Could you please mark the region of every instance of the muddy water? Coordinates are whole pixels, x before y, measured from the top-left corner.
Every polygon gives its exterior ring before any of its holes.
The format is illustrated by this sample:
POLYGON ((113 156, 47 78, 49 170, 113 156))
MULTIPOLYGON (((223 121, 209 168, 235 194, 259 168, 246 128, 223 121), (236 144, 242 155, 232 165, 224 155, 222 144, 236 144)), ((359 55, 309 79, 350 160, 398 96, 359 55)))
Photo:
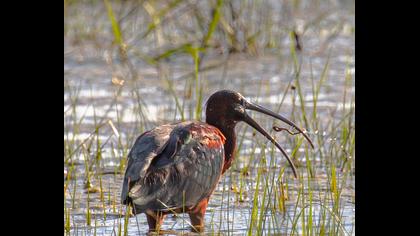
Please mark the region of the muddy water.
MULTIPOLYGON (((123 172, 120 164, 137 135, 155 126, 182 118, 168 87, 167 79, 172 82, 175 94, 185 108, 184 119, 193 119, 196 101, 193 83, 191 93, 187 93, 192 80, 193 60, 185 55, 180 55, 164 63, 158 68, 139 60, 132 60, 136 73, 136 79, 108 46, 76 43, 73 35, 69 33, 65 36, 64 92, 64 142, 74 141, 73 148, 87 140, 86 145, 92 141, 92 147, 85 152, 78 149, 69 161, 75 165, 65 164, 64 170, 72 173, 70 180, 66 181, 65 206, 70 218, 70 235, 118 235, 120 229, 124 230, 124 219, 119 216, 126 209, 119 204, 119 198, 123 172), (102 187, 102 191, 88 193, 86 186, 86 163, 91 166, 90 182, 93 190, 102 187), (97 143, 98 139, 102 148, 97 163, 97 143), (90 226, 86 226, 88 207, 91 218, 90 226), (95 133, 95 126, 102 123, 106 124, 95 133), (114 128, 109 124, 108 120, 112 121, 114 128)), ((354 26, 354 17, 346 5, 336 5, 333 13, 315 29, 306 31, 302 40, 304 49, 298 56, 301 64, 300 82, 306 108, 311 112, 314 107, 311 76, 318 82, 328 61, 326 79, 320 89, 316 106, 319 123, 319 130, 308 130, 311 136, 321 134, 327 141, 325 148, 336 138, 330 134, 330 124, 343 118, 343 113, 354 107, 354 81, 346 82, 346 71, 354 79, 354 34, 351 30, 354 26), (338 20, 343 27, 330 39, 325 35, 329 35, 338 20)), ((218 89, 233 89, 243 94, 246 98, 277 112, 281 101, 280 113, 302 125, 300 105, 296 90, 287 90, 290 81, 294 79, 294 67, 289 48, 290 42, 286 36, 282 42, 282 50, 270 50, 260 51, 259 55, 239 54, 226 55, 210 52, 203 61, 202 67, 217 65, 212 69, 202 71, 199 76, 200 82, 203 86, 203 101, 218 89)), ((258 135, 254 136, 252 129, 240 124, 237 128, 238 135, 244 139, 235 164, 221 180, 210 201, 206 217, 206 232, 210 234, 243 235, 248 231, 254 197, 256 178, 263 152, 267 155, 268 166, 285 166, 285 160, 278 151, 274 151, 275 158, 271 160, 271 146, 258 135), (242 184, 244 191, 241 202, 235 190, 242 184), (239 173, 249 163, 249 173, 244 176, 239 173), (267 145, 268 150, 261 149, 267 145)), ((292 178, 290 170, 286 168, 285 180, 289 187, 289 195, 286 204, 286 214, 275 210, 266 210, 263 234, 290 234, 295 212, 299 213, 302 208, 295 209, 300 182, 292 178)), ((322 157, 315 151, 312 165, 316 167, 317 173, 310 184, 313 198, 313 222, 318 222, 322 217, 323 204, 332 205, 322 199, 329 193, 326 158, 333 159, 338 157, 322 157)), ((342 187, 340 203, 340 217, 343 230, 350 234, 354 233, 354 176, 347 177, 346 183, 340 182, 342 175, 338 173, 339 182, 342 187)), ((179 232, 189 232, 188 218, 182 214, 176 217, 168 216, 162 228, 179 232)), ((77 16, 67 22, 72 28, 80 20, 92 21, 95 14, 107 18, 96 11, 96 5, 69 11, 77 16), (89 16, 90 11, 96 13, 89 16)), ((145 215, 128 218, 128 235, 143 235, 148 229, 145 215)), ((290 154, 296 143, 282 133, 274 134, 290 154)), ((274 121, 264 116, 252 114, 263 127, 270 128, 274 121)), ((306 177, 304 149, 300 148, 297 155, 303 165, 298 169, 306 177)), ((306 23, 318 13, 310 12, 305 16, 300 16, 300 24, 306 23)), ((281 168, 267 168, 267 172, 277 179, 281 168)), ((303 226, 299 220, 295 233, 301 234, 303 226)), ((98 33, 99 42, 106 37, 98 33)), ((274 193, 269 191, 268 199, 272 199, 274 193)), ((325 5, 318 10, 329 9, 325 5)), ((306 188, 303 194, 309 195, 306 188)))

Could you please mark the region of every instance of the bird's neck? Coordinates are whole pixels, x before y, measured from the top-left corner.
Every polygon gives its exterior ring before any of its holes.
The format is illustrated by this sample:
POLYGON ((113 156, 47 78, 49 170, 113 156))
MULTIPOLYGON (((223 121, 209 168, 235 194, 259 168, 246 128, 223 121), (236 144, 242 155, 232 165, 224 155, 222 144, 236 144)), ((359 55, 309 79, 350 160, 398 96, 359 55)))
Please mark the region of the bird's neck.
POLYGON ((212 122, 208 124, 210 124, 216 127, 220 130, 225 137, 226 138, 224 146, 224 164, 222 172, 222 174, 230 167, 233 162, 235 156, 236 142, 236 136, 235 129, 236 123, 231 123, 227 124, 223 122, 223 124, 220 124, 220 122, 212 122))
POLYGON ((231 127, 228 128, 230 129, 225 130, 221 130, 224 135, 226 138, 226 140, 224 146, 225 160, 222 172, 223 173, 228 169, 229 169, 231 165, 233 162, 235 155, 236 143, 236 139, 235 126, 231 127))

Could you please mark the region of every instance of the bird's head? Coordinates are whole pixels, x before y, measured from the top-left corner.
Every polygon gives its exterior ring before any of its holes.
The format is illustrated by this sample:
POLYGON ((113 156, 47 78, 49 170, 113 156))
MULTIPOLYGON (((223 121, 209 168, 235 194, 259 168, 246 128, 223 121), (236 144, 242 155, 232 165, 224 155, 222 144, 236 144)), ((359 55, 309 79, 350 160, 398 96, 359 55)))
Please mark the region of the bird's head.
POLYGON ((297 177, 296 169, 290 158, 284 150, 271 135, 247 114, 247 110, 257 111, 280 120, 291 126, 304 136, 310 144, 312 148, 314 147, 312 142, 305 132, 290 120, 259 105, 246 100, 240 93, 229 90, 221 90, 211 95, 207 102, 206 113, 206 121, 210 124, 215 125, 219 128, 234 128, 237 122, 243 121, 258 131, 273 143, 285 156, 293 170, 295 177, 297 177))

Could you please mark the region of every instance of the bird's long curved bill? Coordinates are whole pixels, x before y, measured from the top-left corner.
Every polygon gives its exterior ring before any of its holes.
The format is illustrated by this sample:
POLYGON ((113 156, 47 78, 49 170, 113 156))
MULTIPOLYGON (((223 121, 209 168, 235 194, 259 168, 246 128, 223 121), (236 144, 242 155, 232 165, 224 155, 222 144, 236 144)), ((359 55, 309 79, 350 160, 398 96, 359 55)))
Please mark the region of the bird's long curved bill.
POLYGON ((246 105, 246 109, 257 111, 273 117, 278 119, 282 121, 291 126, 297 130, 302 134, 309 143, 313 149, 314 147, 313 143, 311 140, 304 131, 291 121, 286 118, 267 109, 259 105, 251 103, 249 103, 246 105))
MULTIPOLYGON (((298 177, 297 174, 296 168, 291 160, 289 156, 283 148, 276 142, 274 138, 270 135, 255 121, 249 116, 245 115, 244 121, 255 129, 262 134, 274 144, 282 153, 286 158, 290 165, 296 178, 298 177)), ((273 117, 278 119, 288 124, 293 127, 301 133, 303 134, 310 144, 312 148, 314 148, 313 144, 309 137, 298 127, 292 122, 286 118, 271 111, 267 109, 256 104, 249 103, 246 105, 246 109, 257 111, 273 117)))

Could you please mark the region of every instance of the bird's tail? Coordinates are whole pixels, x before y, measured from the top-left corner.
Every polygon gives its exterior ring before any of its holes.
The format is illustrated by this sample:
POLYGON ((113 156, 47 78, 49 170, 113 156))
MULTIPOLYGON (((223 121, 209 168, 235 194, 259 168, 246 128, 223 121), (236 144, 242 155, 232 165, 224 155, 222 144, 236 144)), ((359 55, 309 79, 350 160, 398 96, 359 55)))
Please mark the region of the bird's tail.
POLYGON ((132 200, 129 196, 129 186, 130 180, 129 176, 127 179, 125 176, 121 192, 121 203, 124 205, 128 205, 132 200))

